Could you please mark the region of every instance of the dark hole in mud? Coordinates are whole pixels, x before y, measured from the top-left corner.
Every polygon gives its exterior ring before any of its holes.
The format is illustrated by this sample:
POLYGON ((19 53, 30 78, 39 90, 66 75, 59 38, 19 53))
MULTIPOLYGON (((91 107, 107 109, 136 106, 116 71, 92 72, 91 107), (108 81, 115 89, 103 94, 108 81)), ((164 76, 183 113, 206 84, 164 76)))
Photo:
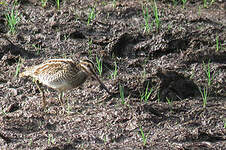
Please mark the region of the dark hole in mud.
POLYGON ((167 46, 166 51, 171 52, 176 52, 173 50, 186 50, 188 48, 189 40, 187 39, 176 39, 174 40, 173 40, 168 43, 168 48, 167 46))
POLYGON ((121 134, 120 135, 111 140, 111 142, 120 142, 124 140, 125 138, 125 136, 121 134))
POLYGON ((140 109, 141 109, 141 112, 145 112, 156 115, 158 117, 164 117, 163 113, 162 115, 161 112, 162 111, 153 108, 151 105, 147 104, 143 105, 140 109))
POLYGON ((23 42, 24 44, 26 41, 23 36, 19 35, 17 35, 17 38, 18 40, 23 42))
POLYGON ((4 63, 5 63, 10 66, 11 66, 19 61, 19 57, 13 55, 7 54, 6 55, 2 57, 4 63))
POLYGON ((22 5, 26 5, 31 3, 31 1, 29 0, 17 0, 18 3, 22 5))
POLYGON ((7 110, 7 112, 12 113, 10 112, 14 112, 19 109, 19 103, 13 103, 12 106, 11 104, 7 110))
POLYGON ((0 138, 2 138, 6 143, 10 143, 11 141, 11 139, 5 136, 1 133, 0 134, 0 138))
POLYGON ((85 35, 81 32, 79 31, 72 31, 74 32, 70 33, 69 37, 72 39, 86 39, 85 35))
POLYGON ((54 147, 50 148, 45 149, 47 150, 59 150, 61 149, 57 147, 54 147))
POLYGON ((55 30, 59 30, 60 26, 58 23, 54 23, 56 24, 52 25, 52 29, 55 30))
POLYGON ((127 33, 125 33, 120 36, 120 37, 113 46, 112 48, 111 55, 116 55, 114 56, 120 57, 131 56, 133 47, 137 42, 137 40, 135 40, 135 38, 127 33))
POLYGON ((4 54, 8 54, 6 53, 10 52, 10 54, 17 56, 21 55, 19 56, 29 58, 34 58, 38 56, 33 52, 28 51, 23 48, 20 46, 9 44, 10 45, 6 45, 2 46, 3 51, 4 49, 4 54))
POLYGON ((205 141, 214 142, 226 140, 224 138, 209 134, 205 132, 201 131, 200 132, 198 138, 198 140, 203 141, 205 141))
POLYGON ((45 127, 46 129, 51 130, 55 130, 56 126, 55 124, 47 123, 45 127))
POLYGON ((188 79, 181 74, 180 74, 175 71, 171 71, 163 70, 159 69, 156 75, 160 78, 161 81, 160 86, 159 95, 161 100, 166 101, 168 100, 166 99, 175 100, 182 100, 186 98, 193 97, 199 95, 199 91, 198 87, 194 82, 189 79, 188 79))
POLYGON ((78 137, 76 138, 71 142, 78 144, 81 144, 83 141, 84 140, 80 137, 78 137))
POLYGON ((218 63, 224 63, 222 64, 226 63, 226 51, 221 51, 217 53, 215 53, 215 49, 210 49, 212 50, 206 50, 206 52, 205 53, 201 53, 197 52, 198 53, 192 53, 189 55, 187 55, 187 57, 183 62, 184 64, 189 65, 193 63, 201 63, 205 62, 203 63, 208 63, 208 61, 218 63))

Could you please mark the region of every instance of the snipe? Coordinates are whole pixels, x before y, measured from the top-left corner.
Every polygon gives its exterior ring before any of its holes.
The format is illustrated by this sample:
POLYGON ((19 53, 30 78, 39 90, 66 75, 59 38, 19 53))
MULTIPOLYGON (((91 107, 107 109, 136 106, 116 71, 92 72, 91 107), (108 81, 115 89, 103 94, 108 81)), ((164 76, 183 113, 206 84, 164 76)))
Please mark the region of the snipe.
POLYGON ((101 81, 96 74, 94 69, 94 65, 91 60, 86 59, 82 60, 78 63, 74 61, 71 59, 51 59, 46 61, 41 64, 27 68, 26 71, 21 73, 20 76, 21 77, 29 76, 34 78, 39 91, 42 95, 43 105, 44 109, 46 105, 46 100, 44 95, 44 91, 40 88, 40 83, 44 84, 45 85, 58 91, 59 93, 59 100, 61 104, 63 104, 62 100, 63 92, 77 87, 83 84, 89 76, 93 76, 109 94, 111 94, 110 92, 105 85, 101 81))

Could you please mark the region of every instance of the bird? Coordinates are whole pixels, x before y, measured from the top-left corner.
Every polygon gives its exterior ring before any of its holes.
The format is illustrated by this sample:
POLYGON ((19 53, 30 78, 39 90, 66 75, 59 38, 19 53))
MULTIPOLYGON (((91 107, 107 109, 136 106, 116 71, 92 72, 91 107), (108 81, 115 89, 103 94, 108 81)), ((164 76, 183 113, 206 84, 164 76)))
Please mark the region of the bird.
POLYGON ((87 78, 91 76, 95 78, 106 91, 111 95, 111 93, 99 78, 95 72, 94 65, 92 61, 88 59, 81 59, 79 62, 71 59, 52 59, 45 61, 41 64, 29 67, 26 68, 25 71, 19 74, 19 77, 32 77, 38 89, 41 94, 43 103, 43 108, 45 108, 47 103, 45 98, 44 91, 40 88, 41 84, 45 85, 49 87, 58 91, 58 99, 62 106, 63 105, 62 98, 65 91, 73 89, 83 84, 87 79, 87 78))

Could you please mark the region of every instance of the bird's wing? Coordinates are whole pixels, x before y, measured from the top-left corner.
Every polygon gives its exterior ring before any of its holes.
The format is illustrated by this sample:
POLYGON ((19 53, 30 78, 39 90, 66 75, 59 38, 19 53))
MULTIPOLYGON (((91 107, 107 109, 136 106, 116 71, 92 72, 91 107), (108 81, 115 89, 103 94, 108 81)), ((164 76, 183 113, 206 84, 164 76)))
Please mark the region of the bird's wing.
POLYGON ((45 62, 44 63, 37 66, 34 72, 34 76, 39 79, 42 80, 48 80, 50 83, 53 80, 61 78, 64 76, 68 75, 73 70, 74 72, 78 72, 79 70, 76 66, 76 65, 72 60, 68 59, 53 59, 45 62))

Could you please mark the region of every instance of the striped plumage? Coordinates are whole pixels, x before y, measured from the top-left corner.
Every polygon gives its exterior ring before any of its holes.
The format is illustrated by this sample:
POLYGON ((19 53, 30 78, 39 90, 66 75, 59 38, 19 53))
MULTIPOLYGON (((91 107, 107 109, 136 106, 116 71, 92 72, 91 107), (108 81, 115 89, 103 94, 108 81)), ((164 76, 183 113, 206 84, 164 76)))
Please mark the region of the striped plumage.
POLYGON ((82 60, 78 63, 74 61, 71 59, 50 59, 39 65, 33 66, 26 69, 26 71, 21 73, 19 77, 29 76, 33 77, 38 88, 42 95, 43 99, 43 104, 45 108, 46 103, 43 91, 41 89, 38 82, 39 82, 58 91, 60 93, 59 95, 59 99, 62 104, 62 96, 64 91, 72 89, 78 87, 78 86, 83 84, 89 76, 93 76, 94 78, 98 80, 98 81, 108 93, 110 93, 106 87, 100 80, 96 74, 95 72, 93 63, 89 60, 88 59, 82 60))

